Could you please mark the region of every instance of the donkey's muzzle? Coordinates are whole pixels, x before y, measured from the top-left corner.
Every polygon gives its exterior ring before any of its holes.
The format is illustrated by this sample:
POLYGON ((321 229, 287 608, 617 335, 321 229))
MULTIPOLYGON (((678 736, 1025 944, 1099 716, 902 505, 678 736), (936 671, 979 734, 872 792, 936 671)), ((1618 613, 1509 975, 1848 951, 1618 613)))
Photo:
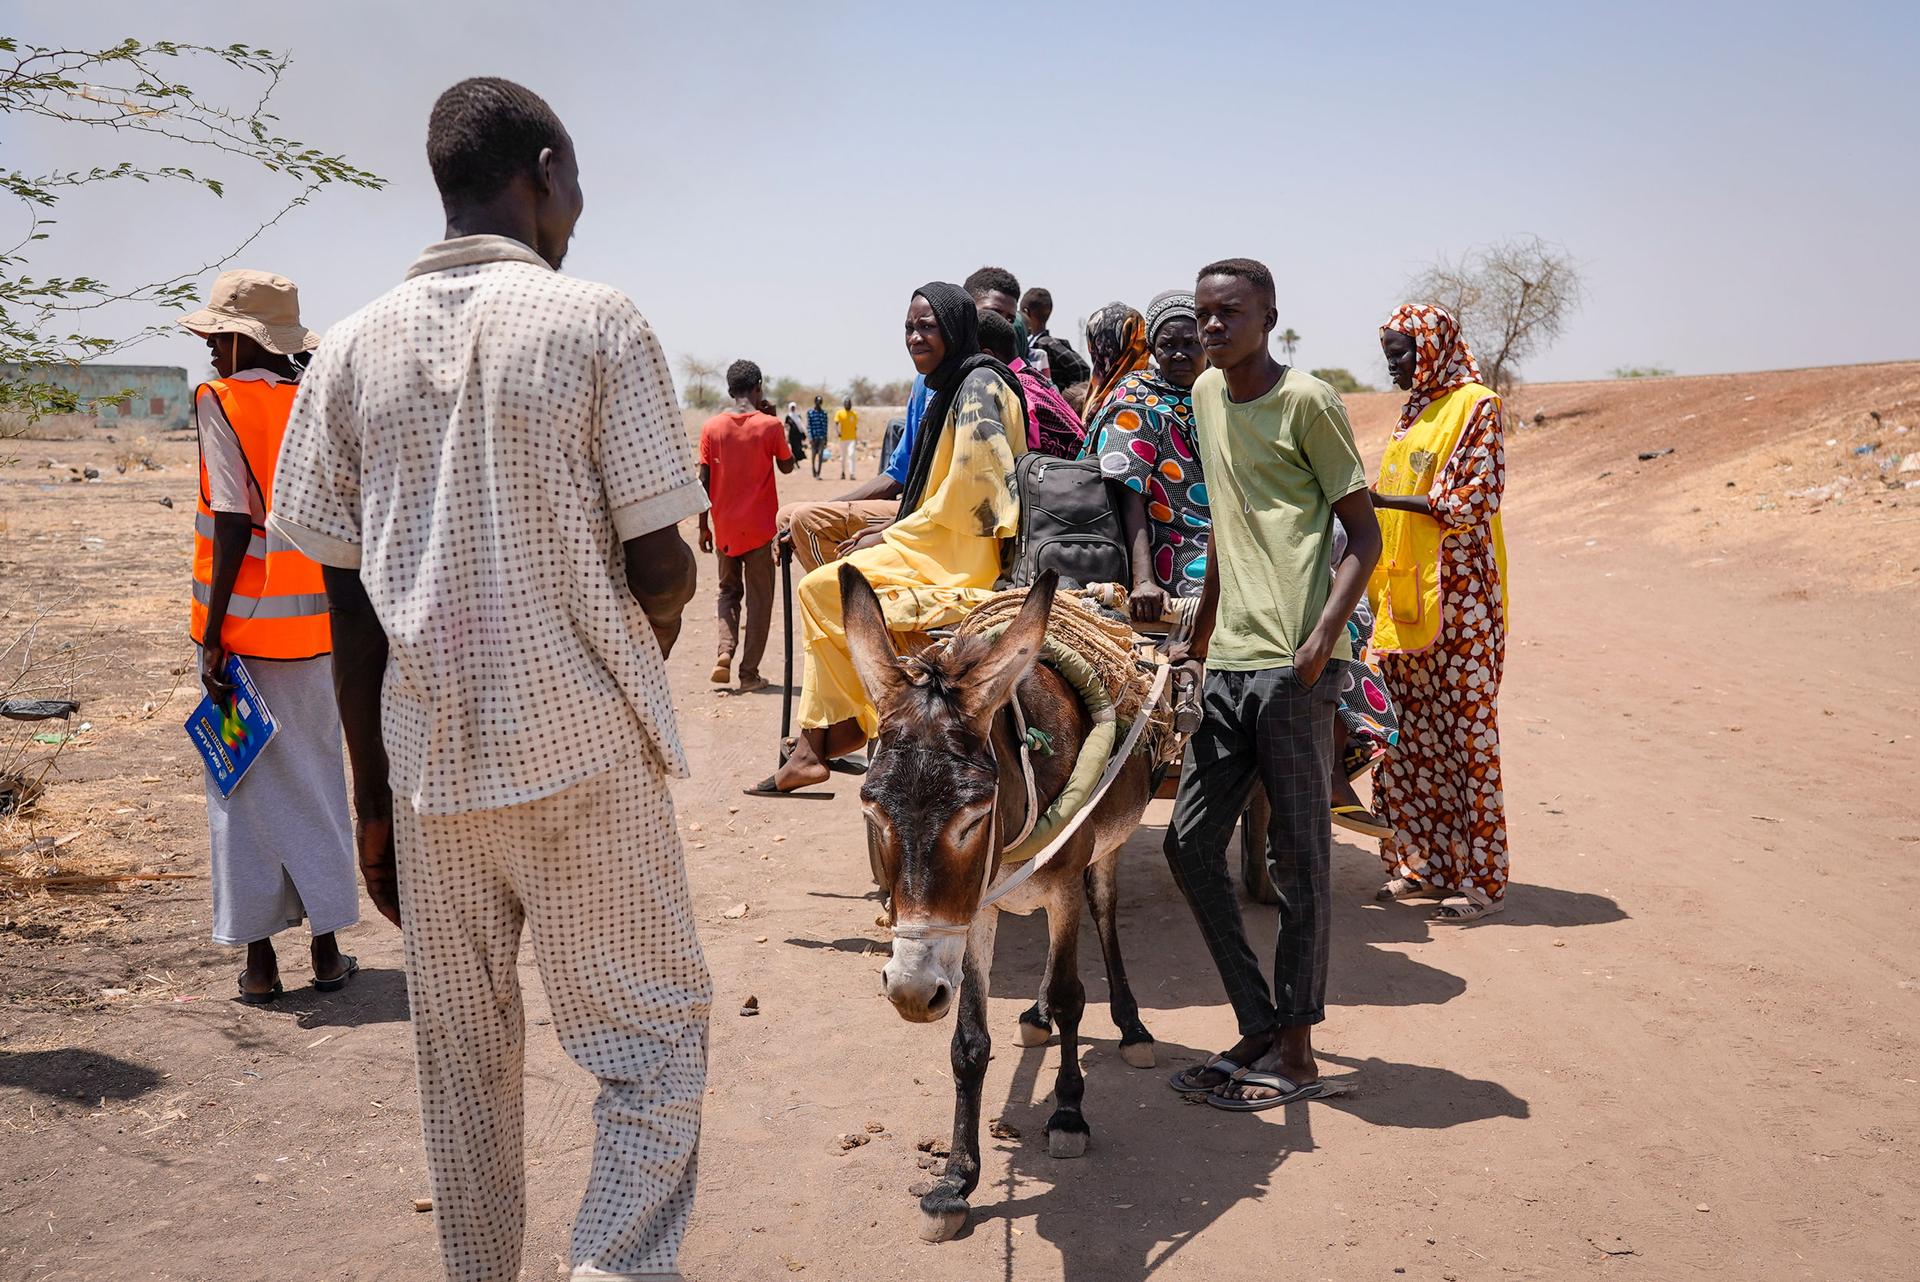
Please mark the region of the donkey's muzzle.
POLYGON ((936 940, 896 939, 891 958, 882 972, 883 988, 888 999, 903 1018, 913 1022, 934 1022, 944 1018, 952 1008, 957 987, 959 962, 964 955, 964 939, 936 940))

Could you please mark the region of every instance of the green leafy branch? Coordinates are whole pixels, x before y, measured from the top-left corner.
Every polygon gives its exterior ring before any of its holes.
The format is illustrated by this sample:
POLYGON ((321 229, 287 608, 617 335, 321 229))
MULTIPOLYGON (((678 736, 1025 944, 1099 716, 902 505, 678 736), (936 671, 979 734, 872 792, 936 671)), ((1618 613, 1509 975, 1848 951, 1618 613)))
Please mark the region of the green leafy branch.
POLYGON ((223 198, 228 180, 185 164, 143 164, 130 161, 37 174, 0 170, 0 194, 18 201, 26 225, 16 241, 0 252, 0 408, 17 432, 46 414, 90 411, 95 403, 44 381, 48 367, 107 356, 168 328, 157 323, 114 338, 83 331, 58 318, 117 303, 177 310, 195 300, 200 278, 229 264, 265 232, 324 188, 336 184, 378 191, 386 181, 342 157, 283 136, 269 103, 292 62, 288 54, 236 44, 223 47, 171 41, 143 42, 129 39, 100 50, 41 47, 0 35, 0 113, 51 120, 76 131, 121 133, 161 139, 166 145, 207 149, 298 183, 299 188, 274 215, 250 230, 223 254, 190 269, 133 285, 115 284, 88 274, 34 277, 28 270, 32 248, 51 237, 58 221, 51 215, 65 196, 97 184, 124 182, 185 184, 223 198), (230 107, 170 74, 195 64, 202 69, 228 69, 259 80, 260 91, 250 106, 230 107))

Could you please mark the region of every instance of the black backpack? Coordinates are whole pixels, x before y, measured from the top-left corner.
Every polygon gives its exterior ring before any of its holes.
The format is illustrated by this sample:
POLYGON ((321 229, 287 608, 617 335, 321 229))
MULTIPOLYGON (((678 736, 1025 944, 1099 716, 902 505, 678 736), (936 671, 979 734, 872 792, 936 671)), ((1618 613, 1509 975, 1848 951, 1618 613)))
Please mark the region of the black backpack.
POLYGON ((1063 589, 1103 582, 1131 584, 1132 580, 1123 521, 1115 508, 1097 458, 1063 459, 1035 451, 1024 454, 1017 464, 1016 483, 1020 501, 1020 518, 1008 577, 1015 586, 1031 585, 1045 569, 1057 570, 1063 589))

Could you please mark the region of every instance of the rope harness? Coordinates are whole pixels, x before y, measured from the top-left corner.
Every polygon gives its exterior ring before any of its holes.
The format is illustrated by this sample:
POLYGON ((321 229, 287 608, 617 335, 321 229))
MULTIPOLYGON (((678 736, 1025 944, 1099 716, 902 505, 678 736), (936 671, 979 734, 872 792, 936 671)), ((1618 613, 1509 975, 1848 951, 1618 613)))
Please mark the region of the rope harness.
MULTIPOLYGON (((1049 807, 1041 808, 1031 758, 1035 750, 1053 756, 1052 736, 1028 724, 1016 690, 1010 701, 1026 798, 1024 825, 1003 850, 999 844, 999 807, 994 806, 989 837, 990 848, 1000 851, 1000 859, 987 861, 978 910, 987 909, 1012 893, 1050 863, 1073 838, 1095 810, 1129 760, 1168 689, 1172 668, 1163 650, 1154 660, 1155 673, 1148 693, 1122 739, 1119 735, 1112 698, 1089 661, 1049 635, 1045 640, 1045 656, 1086 705, 1095 725, 1083 744, 1067 785, 1049 807), (1016 862, 1021 866, 996 889, 989 890, 994 870, 1016 862)), ((896 941, 966 936, 974 923, 932 922, 894 923, 889 929, 896 941)), ((1192 617, 1179 619, 1167 647, 1189 633, 1192 617)), ((989 745, 997 774, 999 762, 997 745, 989 734, 989 745)), ((996 640, 1007 625, 1000 625, 981 634, 996 640)))

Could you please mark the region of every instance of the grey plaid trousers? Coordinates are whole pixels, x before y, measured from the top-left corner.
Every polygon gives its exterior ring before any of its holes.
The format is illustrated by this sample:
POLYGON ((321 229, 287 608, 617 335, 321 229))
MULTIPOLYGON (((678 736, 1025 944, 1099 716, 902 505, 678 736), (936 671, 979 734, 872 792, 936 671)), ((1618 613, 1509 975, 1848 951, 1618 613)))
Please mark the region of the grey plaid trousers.
POLYGON ((1187 745, 1177 797, 1164 848, 1173 877, 1187 899, 1223 981, 1243 1036, 1267 1033, 1275 1028, 1323 1021, 1331 923, 1330 891, 1332 730, 1340 680, 1330 665, 1311 689, 1301 684, 1291 666, 1253 671, 1208 671, 1202 689, 1203 721, 1187 745), (1268 868, 1281 897, 1272 993, 1247 938, 1225 852, 1257 779, 1264 784, 1272 808, 1268 868))

